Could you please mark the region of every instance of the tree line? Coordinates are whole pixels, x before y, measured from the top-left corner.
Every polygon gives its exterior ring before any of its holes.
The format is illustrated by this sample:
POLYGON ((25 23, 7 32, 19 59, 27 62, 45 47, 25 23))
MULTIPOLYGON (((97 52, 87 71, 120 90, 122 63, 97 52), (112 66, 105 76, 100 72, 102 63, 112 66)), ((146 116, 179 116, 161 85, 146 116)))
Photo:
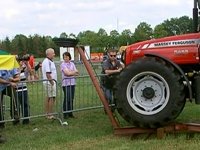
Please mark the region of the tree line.
MULTIPOLYGON (((76 35, 72 33, 68 35, 64 32, 60 34, 59 38, 75 38, 79 40, 79 45, 90 45, 91 49, 91 52, 103 52, 107 48, 114 48, 118 49, 121 46, 132 44, 138 42, 155 38, 159 38, 163 37, 183 34, 188 33, 193 33, 193 23, 192 19, 187 16, 183 16, 178 18, 173 18, 165 20, 161 23, 152 28, 151 25, 145 22, 141 22, 135 29, 136 30, 132 33, 130 29, 125 29, 120 34, 117 30, 113 30, 107 33, 105 29, 101 28, 96 32, 88 30, 80 32, 76 35)), ((6 50, 12 54, 32 54, 38 57, 44 57, 45 55, 44 51, 50 47, 55 48, 57 55, 59 55, 59 47, 54 43, 53 38, 57 37, 45 36, 41 36, 37 34, 33 35, 26 36, 22 34, 17 34, 12 40, 8 37, 0 41, 0 49, 6 50)))

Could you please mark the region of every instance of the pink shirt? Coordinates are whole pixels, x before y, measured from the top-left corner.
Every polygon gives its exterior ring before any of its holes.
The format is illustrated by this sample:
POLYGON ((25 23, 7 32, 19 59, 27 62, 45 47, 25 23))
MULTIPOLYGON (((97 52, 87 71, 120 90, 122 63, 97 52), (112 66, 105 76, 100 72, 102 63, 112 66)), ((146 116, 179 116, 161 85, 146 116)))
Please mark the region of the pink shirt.
POLYGON ((66 69, 66 68, 71 71, 77 70, 76 69, 75 64, 74 63, 70 61, 70 62, 65 63, 67 62, 62 62, 61 65, 62 79, 62 86, 76 85, 74 84, 76 84, 75 81, 75 77, 73 76, 68 76, 64 75, 64 71, 62 71, 66 69))

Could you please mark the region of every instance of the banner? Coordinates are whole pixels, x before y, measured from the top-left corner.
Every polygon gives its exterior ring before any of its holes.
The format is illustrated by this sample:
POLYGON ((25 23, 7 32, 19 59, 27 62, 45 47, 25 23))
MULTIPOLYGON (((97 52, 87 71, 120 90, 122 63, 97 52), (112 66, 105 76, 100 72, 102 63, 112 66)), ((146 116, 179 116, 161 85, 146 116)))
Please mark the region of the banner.
POLYGON ((14 55, 0 55, 0 70, 11 70, 15 68, 19 68, 19 65, 16 59, 16 56, 14 55))

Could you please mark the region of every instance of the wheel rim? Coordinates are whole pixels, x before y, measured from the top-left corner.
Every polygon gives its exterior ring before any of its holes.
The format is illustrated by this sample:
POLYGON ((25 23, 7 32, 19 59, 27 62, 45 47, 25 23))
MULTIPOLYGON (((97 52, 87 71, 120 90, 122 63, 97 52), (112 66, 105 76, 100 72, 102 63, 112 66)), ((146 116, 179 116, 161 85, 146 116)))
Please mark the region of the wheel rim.
POLYGON ((130 81, 127 87, 127 97, 129 105, 137 112, 144 115, 151 115, 155 114, 159 112, 165 107, 169 100, 170 92, 169 87, 166 81, 163 77, 156 73, 152 72, 143 72, 133 77, 130 81))

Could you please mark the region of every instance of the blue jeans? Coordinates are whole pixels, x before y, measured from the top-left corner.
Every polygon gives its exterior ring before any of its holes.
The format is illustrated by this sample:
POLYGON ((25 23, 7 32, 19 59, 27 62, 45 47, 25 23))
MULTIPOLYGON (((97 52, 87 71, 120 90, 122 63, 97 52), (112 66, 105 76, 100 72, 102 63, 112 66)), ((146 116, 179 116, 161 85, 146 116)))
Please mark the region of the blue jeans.
MULTIPOLYGON (((28 91, 26 90, 24 91, 18 91, 17 94, 19 105, 20 109, 19 107, 19 112, 21 107, 22 116, 25 117, 29 117, 30 113, 29 112, 29 108, 28 95, 28 91)), ((23 122, 27 122, 30 120, 28 119, 24 119, 23 122)))
POLYGON ((107 88, 103 86, 102 85, 102 89, 104 93, 105 98, 107 99, 109 104, 113 104, 113 91, 112 90, 107 88))
POLYGON ((71 116, 72 116, 73 105, 75 90, 75 85, 71 85, 69 86, 64 86, 63 88, 64 96, 63 105, 64 117, 71 116), (65 111, 69 111, 69 113, 67 112, 65 111))

